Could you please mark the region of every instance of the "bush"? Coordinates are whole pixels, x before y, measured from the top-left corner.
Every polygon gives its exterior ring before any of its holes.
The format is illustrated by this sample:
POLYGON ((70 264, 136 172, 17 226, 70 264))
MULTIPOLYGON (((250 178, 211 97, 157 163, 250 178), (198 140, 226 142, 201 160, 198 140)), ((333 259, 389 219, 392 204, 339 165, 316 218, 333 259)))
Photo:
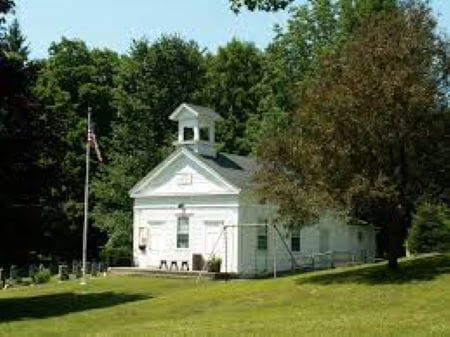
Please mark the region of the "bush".
POLYGON ((213 256, 210 260, 207 261, 207 268, 209 272, 220 272, 221 263, 221 259, 217 257, 213 256))
POLYGON ((101 259, 105 261, 109 266, 130 266, 132 262, 132 258, 131 251, 128 247, 105 247, 100 254, 101 259))
POLYGON ((33 276, 34 282, 37 284, 41 284, 46 283, 50 281, 52 275, 49 269, 41 268, 43 269, 38 270, 33 276))
POLYGON ((407 247, 411 253, 441 252, 450 250, 450 208, 444 204, 423 203, 417 208, 416 213, 413 218, 412 225, 407 238, 407 247))

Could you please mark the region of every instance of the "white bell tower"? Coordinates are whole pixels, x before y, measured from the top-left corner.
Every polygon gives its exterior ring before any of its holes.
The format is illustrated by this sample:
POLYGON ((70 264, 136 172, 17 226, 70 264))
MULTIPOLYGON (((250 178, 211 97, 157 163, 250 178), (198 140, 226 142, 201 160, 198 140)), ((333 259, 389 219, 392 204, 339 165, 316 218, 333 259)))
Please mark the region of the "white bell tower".
POLYGON ((178 122, 178 140, 173 144, 176 146, 186 146, 196 153, 207 156, 216 156, 215 144, 215 122, 223 120, 221 116, 211 109, 206 107, 198 106, 191 104, 183 103, 170 115, 169 119, 178 122))

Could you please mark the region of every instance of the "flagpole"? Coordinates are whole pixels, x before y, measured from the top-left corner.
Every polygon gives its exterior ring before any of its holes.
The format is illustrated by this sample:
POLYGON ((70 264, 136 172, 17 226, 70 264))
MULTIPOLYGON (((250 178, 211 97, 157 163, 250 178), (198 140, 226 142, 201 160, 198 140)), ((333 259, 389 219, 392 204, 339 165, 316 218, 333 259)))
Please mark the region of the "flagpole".
POLYGON ((84 285, 86 284, 86 270, 87 248, 87 243, 88 221, 88 210, 89 188, 89 184, 90 154, 90 138, 89 140, 91 129, 91 106, 88 109, 88 129, 86 145, 86 174, 85 179, 84 202, 84 220, 83 233, 82 256, 82 279, 81 284, 84 285))

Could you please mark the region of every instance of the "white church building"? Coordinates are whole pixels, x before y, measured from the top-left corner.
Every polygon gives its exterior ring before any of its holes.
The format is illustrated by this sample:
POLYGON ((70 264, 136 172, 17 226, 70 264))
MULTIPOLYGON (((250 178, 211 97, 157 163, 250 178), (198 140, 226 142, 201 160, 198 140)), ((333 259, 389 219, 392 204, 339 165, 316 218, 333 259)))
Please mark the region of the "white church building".
POLYGON ((258 203, 252 192, 252 175, 258 167, 254 158, 216 152, 215 135, 215 123, 222 120, 221 116, 209 108, 183 103, 168 117, 178 123, 178 139, 175 143, 176 150, 132 188, 129 193, 134 200, 133 213, 133 257, 135 267, 176 270, 198 270, 206 268, 206 262, 213 258, 221 260, 220 271, 248 276, 288 270, 309 263, 324 263, 334 256, 335 261, 372 260, 375 254, 375 231, 373 227, 349 225, 331 212, 325 212, 319 222, 301 229, 288 230, 281 224, 271 225, 276 217, 277 207, 258 203))

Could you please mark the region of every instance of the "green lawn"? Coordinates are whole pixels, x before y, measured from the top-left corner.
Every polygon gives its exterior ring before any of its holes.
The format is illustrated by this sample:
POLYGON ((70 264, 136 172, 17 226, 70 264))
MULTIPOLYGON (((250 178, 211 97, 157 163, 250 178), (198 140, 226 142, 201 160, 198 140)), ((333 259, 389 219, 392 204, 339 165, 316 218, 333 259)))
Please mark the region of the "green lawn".
POLYGON ((438 255, 403 261, 399 273, 389 273, 383 265, 356 267, 264 280, 219 282, 207 281, 196 284, 194 280, 174 280, 137 277, 110 277, 91 280, 87 286, 82 286, 75 282, 55 283, 39 287, 17 288, 0 291, 0 336, 97 336, 309 336, 356 336, 450 336, 450 255, 438 255))

